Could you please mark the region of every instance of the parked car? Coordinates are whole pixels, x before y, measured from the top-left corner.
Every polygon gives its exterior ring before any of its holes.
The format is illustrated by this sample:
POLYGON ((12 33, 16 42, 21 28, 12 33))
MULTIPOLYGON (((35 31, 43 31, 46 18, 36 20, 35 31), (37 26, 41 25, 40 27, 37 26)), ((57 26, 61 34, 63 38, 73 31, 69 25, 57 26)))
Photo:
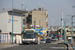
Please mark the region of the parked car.
POLYGON ((57 41, 58 39, 54 37, 52 37, 52 41, 57 41))
POLYGON ((41 43, 46 43, 46 40, 45 39, 41 39, 40 42, 41 43))
POLYGON ((46 41, 46 43, 51 43, 51 39, 49 38, 47 38, 46 41))

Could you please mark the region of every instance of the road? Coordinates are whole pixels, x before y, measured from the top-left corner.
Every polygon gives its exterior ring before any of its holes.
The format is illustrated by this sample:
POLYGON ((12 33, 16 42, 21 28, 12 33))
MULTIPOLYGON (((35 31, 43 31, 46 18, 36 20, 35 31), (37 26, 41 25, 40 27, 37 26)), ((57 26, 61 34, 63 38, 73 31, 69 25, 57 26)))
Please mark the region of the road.
POLYGON ((59 44, 47 43, 45 44, 40 44, 36 45, 32 44, 26 45, 19 45, 12 47, 0 49, 1 50, 65 50, 61 47, 66 47, 63 45, 59 45, 61 44, 57 45, 59 44), (57 46, 62 48, 58 49, 60 48, 53 48, 51 47, 55 47, 53 46, 57 47, 57 46))

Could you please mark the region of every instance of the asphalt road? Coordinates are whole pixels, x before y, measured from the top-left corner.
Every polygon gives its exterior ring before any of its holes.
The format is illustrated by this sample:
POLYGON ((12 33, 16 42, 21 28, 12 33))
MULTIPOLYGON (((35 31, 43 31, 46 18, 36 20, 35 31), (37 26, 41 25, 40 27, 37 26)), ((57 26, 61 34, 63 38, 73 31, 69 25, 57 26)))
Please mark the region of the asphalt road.
POLYGON ((12 47, 0 49, 1 50, 66 50, 61 47, 65 47, 64 45, 58 44, 47 43, 45 44, 40 44, 36 45, 32 44, 26 45, 19 45, 12 47), (54 47, 59 47, 61 48, 52 48, 54 47))

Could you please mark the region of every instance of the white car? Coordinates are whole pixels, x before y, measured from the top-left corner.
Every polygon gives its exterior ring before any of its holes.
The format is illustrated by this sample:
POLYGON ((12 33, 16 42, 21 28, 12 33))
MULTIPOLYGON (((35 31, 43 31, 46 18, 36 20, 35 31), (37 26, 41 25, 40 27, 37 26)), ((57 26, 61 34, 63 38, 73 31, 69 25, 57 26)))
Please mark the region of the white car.
POLYGON ((46 40, 45 39, 41 39, 40 42, 41 43, 46 43, 46 40))

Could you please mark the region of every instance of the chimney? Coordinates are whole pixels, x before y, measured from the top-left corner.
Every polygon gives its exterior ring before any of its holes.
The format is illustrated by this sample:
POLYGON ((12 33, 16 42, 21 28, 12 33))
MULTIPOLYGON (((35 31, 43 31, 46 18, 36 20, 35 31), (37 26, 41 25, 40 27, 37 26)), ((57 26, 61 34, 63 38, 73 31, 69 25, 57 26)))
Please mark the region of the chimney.
POLYGON ((38 10, 41 10, 41 8, 38 8, 38 10))
POLYGON ((36 10, 35 8, 34 10, 36 10))

